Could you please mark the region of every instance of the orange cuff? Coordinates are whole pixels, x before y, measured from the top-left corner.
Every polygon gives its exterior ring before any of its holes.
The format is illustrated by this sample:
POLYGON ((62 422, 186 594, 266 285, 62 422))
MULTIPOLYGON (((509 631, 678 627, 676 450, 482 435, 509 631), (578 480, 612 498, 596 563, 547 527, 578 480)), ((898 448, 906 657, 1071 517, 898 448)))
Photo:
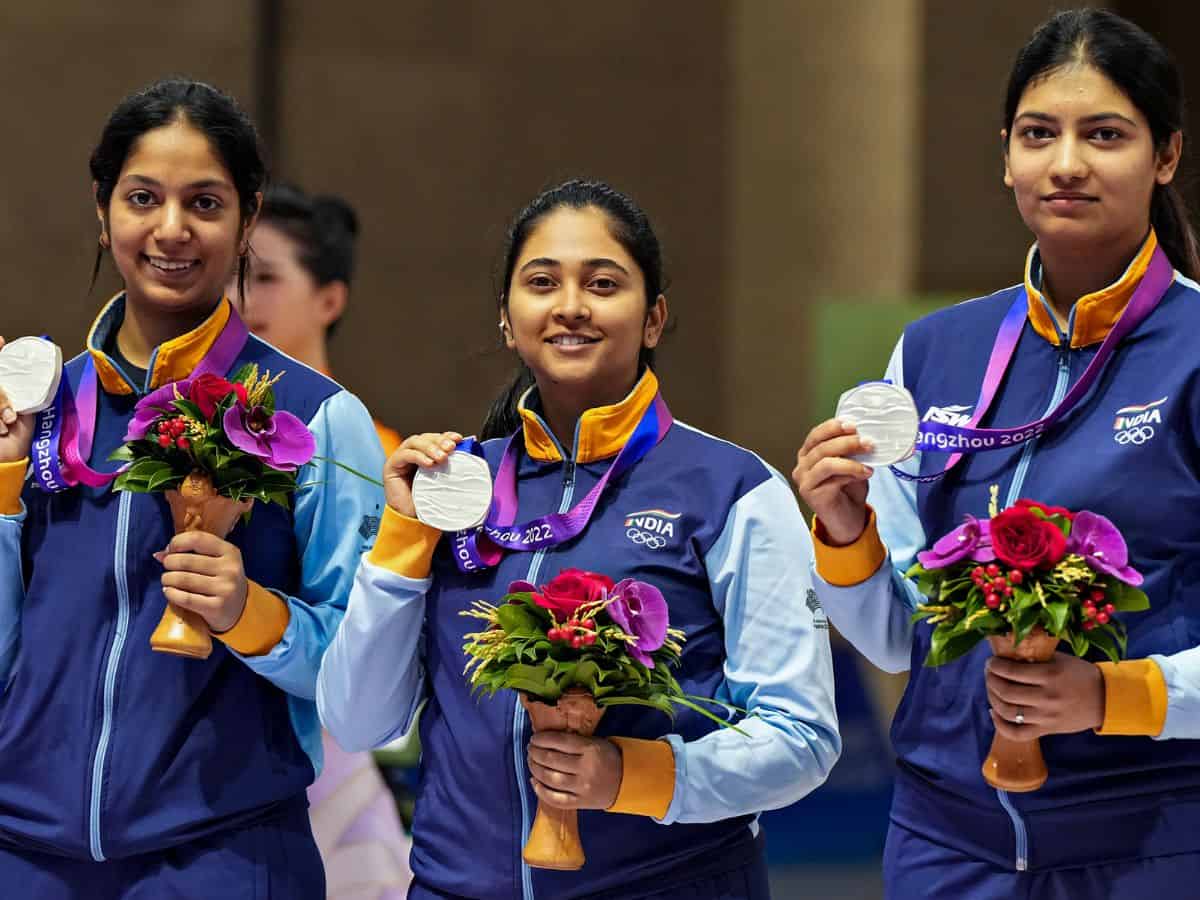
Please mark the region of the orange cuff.
POLYGON ((654 817, 661 820, 666 814, 673 798, 675 782, 675 761, 673 749, 668 742, 660 740, 645 740, 610 736, 609 740, 621 750, 623 767, 622 779, 616 800, 606 811, 613 813, 621 813, 654 817))
POLYGON ((1130 735, 1155 736, 1161 733, 1165 723, 1168 696, 1164 677, 1157 663, 1150 659, 1138 659, 1118 663, 1102 662, 1097 664, 1103 676, 1105 689, 1105 708, 1103 724, 1095 732, 1102 735, 1130 735))
POLYGON ((442 532, 415 519, 405 516, 386 505, 377 539, 368 557, 369 561, 402 576, 417 579, 427 578, 430 572, 432 557, 442 532))
POLYGON ((29 457, 17 461, 0 463, 0 515, 19 515, 22 509, 20 498, 29 464, 29 457))
POLYGON ((278 595, 249 580, 245 607, 237 623, 229 631, 213 634, 232 649, 245 656, 264 655, 274 648, 282 638, 290 621, 290 613, 285 602, 278 595))
POLYGON ((846 546, 834 546, 827 543, 827 535, 818 517, 813 519, 812 532, 817 573, 829 584, 840 587, 854 586, 870 578, 879 568, 887 557, 887 550, 878 533, 875 511, 868 505, 869 517, 866 526, 857 540, 846 546))

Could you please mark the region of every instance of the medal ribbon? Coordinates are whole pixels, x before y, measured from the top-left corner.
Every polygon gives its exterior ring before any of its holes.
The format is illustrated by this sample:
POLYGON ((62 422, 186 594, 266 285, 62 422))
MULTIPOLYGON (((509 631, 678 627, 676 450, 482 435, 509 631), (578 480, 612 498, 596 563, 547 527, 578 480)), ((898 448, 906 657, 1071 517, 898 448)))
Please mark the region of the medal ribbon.
MULTIPOLYGON (((456 532, 454 538, 454 558, 461 572, 470 573, 496 566, 507 552, 532 552, 564 543, 579 535, 587 526, 606 487, 647 455, 664 438, 674 421, 660 392, 647 408, 631 436, 602 477, 581 501, 568 511, 541 516, 522 523, 516 523, 518 506, 517 489, 520 430, 508 439, 494 481, 492 505, 481 529, 456 532)), ((458 448, 482 457, 482 451, 477 441, 468 438, 458 448)))
MULTIPOLYGON (((37 415, 31 455, 34 469, 34 483, 45 492, 56 493, 80 484, 95 488, 107 487, 123 469, 110 473, 99 472, 88 465, 93 446, 98 406, 99 382, 93 359, 88 352, 77 390, 74 394, 64 373, 53 405, 37 415)), ((224 376, 237 359, 246 343, 248 330, 236 310, 231 307, 229 320, 188 378, 208 373, 224 376)))
POLYGON ((1128 304, 1079 379, 1057 406, 1041 419, 1014 428, 978 428, 978 424, 989 409, 1012 359, 1027 316, 1028 297, 1023 293, 1016 298, 1001 323, 990 357, 975 410, 967 427, 934 422, 920 422, 915 449, 925 451, 955 451, 940 471, 926 476, 913 476, 892 465, 891 471, 903 480, 925 483, 936 481, 950 472, 966 453, 983 452, 1014 447, 1038 437, 1069 412, 1091 389, 1121 341, 1154 310, 1173 281, 1174 269, 1160 246, 1155 249, 1144 275, 1128 304))

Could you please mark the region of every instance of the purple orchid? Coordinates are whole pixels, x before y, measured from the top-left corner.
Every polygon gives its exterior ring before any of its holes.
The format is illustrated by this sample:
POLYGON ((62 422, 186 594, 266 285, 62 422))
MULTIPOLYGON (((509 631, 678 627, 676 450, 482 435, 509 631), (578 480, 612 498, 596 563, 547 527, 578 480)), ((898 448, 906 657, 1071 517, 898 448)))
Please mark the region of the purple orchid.
POLYGON ((262 460, 267 465, 279 471, 290 472, 310 461, 315 453, 315 440, 306 425, 297 417, 285 411, 268 412, 261 405, 248 409, 235 403, 225 413, 222 421, 226 435, 233 446, 262 460))
POLYGON ((155 421, 165 415, 177 414, 172 404, 174 400, 188 397, 191 385, 190 378, 164 385, 147 395, 136 403, 134 415, 128 425, 123 441, 127 442, 144 439, 155 421))
POLYGON ((506 592, 510 594, 521 593, 534 593, 538 590, 532 583, 524 580, 511 581, 506 592))
POLYGON ((608 615, 624 632, 636 638, 635 644, 628 645, 629 654, 648 668, 654 668, 654 661, 648 654, 659 649, 666 640, 668 625, 668 607, 661 591, 649 584, 631 579, 624 579, 616 584, 611 591, 613 601, 607 608, 608 615))
POLYGON ((1089 567, 1098 572, 1107 574, 1126 584, 1136 587, 1142 584, 1143 576, 1128 565, 1128 548, 1122 536, 1114 524, 1104 516, 1085 510, 1076 514, 1066 546, 1066 553, 1082 556, 1089 567))
POLYGON ((967 515, 963 524, 935 542, 931 549, 917 554, 918 562, 927 570, 942 569, 969 557, 975 562, 990 562, 996 558, 991 542, 990 522, 967 515))

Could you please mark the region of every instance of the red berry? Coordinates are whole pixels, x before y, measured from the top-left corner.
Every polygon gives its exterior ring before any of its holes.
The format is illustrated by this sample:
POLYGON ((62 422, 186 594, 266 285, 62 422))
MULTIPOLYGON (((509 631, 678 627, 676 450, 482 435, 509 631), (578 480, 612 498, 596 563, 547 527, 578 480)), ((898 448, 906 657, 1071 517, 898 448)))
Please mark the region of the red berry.
POLYGON ((1083 622, 1082 628, 1088 631, 1093 630, 1096 626, 1096 622, 1089 620, 1083 622))
POLYGON ((1024 575, 1020 570, 1016 569, 1009 572, 1008 578, 1011 583, 1015 585, 1018 585, 1022 583, 1024 575))
POLYGON ((1096 608, 1090 605, 1085 605, 1083 609, 1083 613, 1084 617, 1090 619, 1095 617, 1097 613, 1096 608))
POLYGON ((997 577, 1000 573, 1000 569, 996 564, 992 563, 987 566, 985 570, 987 575, 993 578, 997 577))
POLYGON ((170 446, 172 442, 171 437, 167 434, 160 434, 158 439, 158 443, 165 448, 170 446))
POLYGON ((569 619, 565 624, 564 628, 571 629, 577 629, 579 626, 579 622, 574 619, 569 619))
POLYGON ((981 579, 984 574, 984 570, 982 566, 977 566, 972 570, 971 574, 972 578, 977 579, 981 579))
POLYGON ((579 649, 583 645, 583 641, 581 637, 577 635, 571 638, 570 643, 573 649, 579 649))
POLYGON ((1104 608, 1104 612, 1110 615, 1116 612, 1114 604, 1110 603, 1107 603, 1104 608))
POLYGON ((190 445, 190 441, 185 437, 180 437, 176 439, 176 446, 180 449, 184 450, 188 449, 190 445))
POLYGON ((594 620, 589 619, 585 620, 581 623, 584 629, 590 631, 595 631, 595 624, 594 620))
POLYGON ((1011 584, 1005 583, 1002 589, 1004 596, 1012 596, 1013 592, 1013 588, 1011 584))
POLYGON ((1090 598, 1097 603, 1105 599, 1105 593, 1102 589, 1096 588, 1091 591, 1090 598))
POLYGON ((1000 597, 994 593, 988 593, 985 597, 985 605, 993 610, 998 607, 1000 603, 1000 597))
POLYGON ((589 646, 595 643, 597 638, 595 633, 588 633, 583 636, 582 640, 585 645, 589 646))
POLYGON ((1110 615, 1106 612, 1101 612, 1096 615, 1096 621, 1100 624, 1108 624, 1110 620, 1110 615))
POLYGON ((560 638, 560 632, 558 628, 552 628, 547 631, 547 638, 552 642, 557 642, 560 638))

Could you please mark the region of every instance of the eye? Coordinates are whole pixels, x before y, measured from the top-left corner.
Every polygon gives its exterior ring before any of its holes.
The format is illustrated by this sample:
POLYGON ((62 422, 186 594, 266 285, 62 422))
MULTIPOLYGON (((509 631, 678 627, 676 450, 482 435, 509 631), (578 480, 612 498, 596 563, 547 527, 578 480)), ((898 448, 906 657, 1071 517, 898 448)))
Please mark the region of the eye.
POLYGON ((153 204, 155 199, 153 194, 149 190, 140 189, 132 192, 128 195, 127 200, 133 207, 147 207, 153 204))
POLYGON ((198 195, 193 201, 193 205, 199 212, 213 212, 223 207, 220 199, 212 195, 198 195))
POLYGON ((1028 125, 1019 130, 1019 136, 1029 141, 1041 141, 1048 140, 1054 137, 1053 132, 1047 127, 1043 125, 1028 125))
POLYGON ((1112 142, 1118 140, 1123 137, 1123 133, 1119 129, 1109 126, 1104 126, 1093 131, 1091 136, 1101 142, 1112 142))
POLYGON ((589 282, 589 288, 600 293, 611 293, 617 290, 620 286, 616 280, 606 275, 598 275, 589 282))
POLYGON ((539 290, 549 290, 555 287, 556 283, 552 277, 544 273, 536 273, 529 277, 527 283, 531 288, 539 290))

